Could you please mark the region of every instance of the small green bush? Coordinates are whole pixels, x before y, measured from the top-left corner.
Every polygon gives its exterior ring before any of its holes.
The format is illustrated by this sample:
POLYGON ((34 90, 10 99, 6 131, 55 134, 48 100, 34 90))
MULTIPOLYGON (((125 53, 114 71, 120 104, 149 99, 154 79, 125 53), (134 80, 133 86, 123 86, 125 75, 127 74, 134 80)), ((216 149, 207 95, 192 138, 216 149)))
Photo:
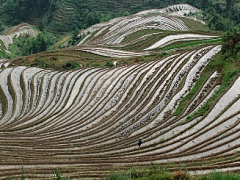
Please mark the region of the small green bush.
POLYGON ((159 55, 161 58, 167 56, 169 54, 167 52, 164 51, 159 55))
POLYGON ((34 61, 34 63, 37 67, 44 68, 48 68, 48 65, 40 59, 36 58, 34 61))
POLYGON ((150 177, 150 180, 174 180, 173 176, 171 174, 165 173, 163 174, 155 174, 150 177))
POLYGON ((189 174, 188 174, 184 171, 180 170, 180 171, 175 172, 173 176, 174 178, 174 180, 190 180, 191 178, 189 174))
POLYGON ((105 66, 109 67, 113 67, 114 65, 112 61, 110 60, 108 60, 105 65, 105 66))
POLYGON ((67 62, 65 66, 66 71, 67 70, 79 68, 81 67, 78 63, 74 62, 67 62))
POLYGON ((148 175, 148 172, 147 174, 146 169, 138 169, 134 167, 133 166, 130 170, 130 174, 129 172, 131 179, 142 177, 148 175))
POLYGON ((110 176, 105 179, 108 180, 127 180, 131 178, 129 178, 125 175, 118 173, 114 173, 116 174, 111 174, 110 176))

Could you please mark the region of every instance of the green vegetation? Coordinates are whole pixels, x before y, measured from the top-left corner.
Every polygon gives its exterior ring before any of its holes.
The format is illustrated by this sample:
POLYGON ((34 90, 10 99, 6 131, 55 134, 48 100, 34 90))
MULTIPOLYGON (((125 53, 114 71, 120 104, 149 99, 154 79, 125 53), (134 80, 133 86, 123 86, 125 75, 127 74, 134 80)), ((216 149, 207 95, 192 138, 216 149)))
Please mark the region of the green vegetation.
POLYGON ((146 168, 138 169, 139 173, 137 176, 131 176, 131 171, 130 169, 130 173, 114 173, 110 175, 105 179, 109 180, 128 180, 132 179, 141 180, 240 180, 240 175, 235 173, 213 172, 208 174, 195 176, 190 175, 187 171, 180 170, 173 172, 171 172, 166 169, 161 169, 158 165, 154 165, 158 167, 158 169, 153 171, 151 170, 151 166, 146 168))
MULTIPOLYGON (((149 37, 140 41, 136 41, 136 42, 129 45, 127 45, 123 47, 121 47, 122 50, 133 51, 141 51, 146 48, 149 47, 158 41, 162 38, 163 38, 169 35, 175 34, 177 32, 171 32, 167 31, 163 33, 154 34, 153 36, 153 34, 149 35, 149 37)), ((136 34, 137 36, 141 34, 136 34)), ((178 33, 180 33, 179 31, 178 33)))
POLYGON ((37 53, 47 51, 50 46, 55 42, 56 38, 50 33, 40 33, 36 36, 38 37, 31 37, 27 36, 21 37, 14 39, 14 43, 11 45, 10 45, 9 49, 12 53, 13 55, 18 56, 26 56, 28 55, 37 53))
POLYGON ((189 180, 192 178, 191 177, 186 171, 180 170, 179 170, 175 172, 170 172, 167 166, 165 167, 158 166, 157 164, 151 163, 149 166, 145 167, 133 167, 129 170, 121 173, 117 172, 113 173, 106 178, 108 180, 120 180, 118 179, 125 180, 135 179, 138 180, 189 180))
POLYGON ((119 173, 116 173, 112 174, 108 177, 107 176, 106 180, 128 180, 129 178, 129 177, 123 174, 119 173))
MULTIPOLYGON (((127 44, 126 46, 122 47, 121 48, 121 49, 131 51, 131 50, 136 51, 136 50, 141 51, 144 49, 149 47, 160 40, 161 39, 170 35, 183 34, 188 33, 190 32, 177 32, 163 31, 161 34, 159 30, 158 32, 160 33, 155 34, 151 34, 146 38, 136 42, 129 45, 127 44)), ((160 51, 158 50, 164 51, 176 49, 182 49, 182 50, 211 44, 219 44, 222 42, 221 38, 215 38, 211 39, 194 40, 190 41, 183 41, 175 42, 166 46, 167 47, 157 48, 153 50, 160 51)), ((140 31, 139 33, 135 33, 129 36, 125 39, 130 38, 138 38, 142 36, 142 35, 146 33, 145 31, 140 31)), ((198 33, 202 34, 203 32, 197 32, 191 31, 190 33, 198 33)), ((210 35, 213 33, 209 33, 210 35)), ((204 33, 205 35, 206 33, 206 32, 204 33)), ((219 33, 218 33, 218 34, 222 35, 219 33)))
POLYGON ((163 53, 162 51, 160 55, 159 55, 161 58, 167 56, 169 54, 167 52, 163 51, 163 53))
POLYGON ((240 44, 240 33, 238 33, 236 29, 231 30, 233 31, 227 31, 229 32, 225 33, 222 39, 223 39, 223 42, 222 53, 225 54, 225 58, 229 58, 231 56, 235 56, 233 57, 239 60, 240 44))
POLYGON ((105 66, 109 67, 113 67, 114 65, 112 61, 110 60, 108 60, 105 65, 105 66))
POLYGON ((123 41, 123 43, 126 43, 131 42, 145 35, 151 34, 154 33, 161 33, 162 31, 155 29, 150 29, 146 30, 140 30, 134 33, 133 33, 126 37, 125 38, 123 41))
POLYGON ((190 48, 195 47, 199 47, 200 45, 202 46, 212 44, 219 44, 223 41, 219 38, 215 38, 215 39, 197 40, 182 42, 177 42, 165 47, 161 48, 160 49, 164 51, 169 50, 177 49, 182 48, 180 49, 187 47, 187 48, 192 47, 190 48))
POLYGON ((8 53, 4 51, 1 51, 0 49, 0 56, 1 58, 10 59, 16 57, 14 56, 13 55, 8 53))
POLYGON ((239 56, 240 52, 239 43, 240 42, 239 35, 238 33, 229 32, 224 35, 223 40, 222 52, 220 53, 212 59, 206 67, 204 71, 195 85, 192 89, 188 94, 188 95, 183 98, 174 114, 179 116, 188 103, 192 101, 201 87, 208 78, 214 71, 219 71, 220 75, 219 81, 220 87, 215 93, 195 114, 188 117, 187 120, 190 120, 195 117, 199 115, 203 115, 207 113, 215 103, 215 102, 227 89, 231 87, 231 85, 234 81, 240 75, 239 56))
POLYGON ((49 11, 53 10, 53 5, 54 5, 53 1, 45 0, 32 1, 30 0, 18 0, 14 1, 10 0, 0 0, 0 19, 7 24, 11 26, 14 25, 19 24, 22 22, 37 21, 35 20, 39 21, 39 18, 49 11))
POLYGON ((24 180, 25 178, 24 171, 24 167, 22 165, 21 172, 21 180, 24 180))
POLYGON ((65 66, 66 71, 67 70, 79 68, 82 66, 75 62, 67 62, 65 66))
MULTIPOLYGON (((59 71, 78 68, 93 67, 112 67, 110 66, 106 66, 109 60, 109 64, 111 64, 113 59, 108 57, 105 57, 97 55, 90 53, 74 50, 69 49, 67 50, 62 50, 39 53, 32 55, 24 57, 20 57, 20 58, 14 60, 14 64, 28 66, 35 66, 43 68, 47 68, 55 70, 61 70, 59 71)), ((124 59, 116 59, 117 62, 126 60, 124 59)))
MULTIPOLYGON (((111 174, 103 179, 108 180, 132 180, 130 179, 137 180, 240 180, 240 175, 236 173, 222 172, 214 172, 202 175, 199 175, 195 176, 191 175, 186 171, 180 170, 172 172, 168 171, 168 169, 162 169, 160 166, 156 165, 151 165, 147 167, 137 168, 132 168, 128 171, 116 172, 111 174)), ((65 177, 64 173, 61 173, 61 171, 57 169, 53 175, 52 180, 70 180, 73 178, 65 177)), ((27 178, 24 171, 23 167, 22 166, 20 180, 25 180, 27 178)), ((9 180, 19 180, 18 178, 6 178, 9 180)))
POLYGON ((36 25, 41 30, 47 30, 53 32, 61 32, 59 33, 72 32, 75 30, 84 29, 96 23, 106 21, 119 16, 124 16, 138 12, 142 10, 156 8, 160 8, 179 3, 188 3, 205 11, 204 18, 209 22, 208 24, 211 29, 220 31, 229 29, 230 27, 234 26, 238 27, 240 20, 240 2, 237 0, 226 0, 226 2, 223 6, 220 1, 193 0, 154 0, 140 1, 137 3, 129 0, 123 1, 114 0, 97 2, 90 0, 91 1, 77 0, 55 0, 57 1, 40 0, 36 2, 29 0, 18 0, 14 1, 10 0, 0 0, 0 31, 4 29, 5 25, 12 26, 24 22, 36 25))
POLYGON ((5 29, 4 24, 0 19, 0 32, 4 30, 5 29))
POLYGON ((237 174, 231 173, 227 173, 216 172, 209 174, 200 176, 195 178, 197 180, 239 180, 240 178, 240 176, 237 174))

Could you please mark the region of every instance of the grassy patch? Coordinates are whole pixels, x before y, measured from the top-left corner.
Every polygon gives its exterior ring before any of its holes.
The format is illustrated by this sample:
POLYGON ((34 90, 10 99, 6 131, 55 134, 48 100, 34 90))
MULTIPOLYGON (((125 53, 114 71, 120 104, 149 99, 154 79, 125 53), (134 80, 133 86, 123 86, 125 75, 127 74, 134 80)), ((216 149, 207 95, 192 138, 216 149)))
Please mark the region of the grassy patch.
POLYGON ((1 51, 0 49, 0 57, 6 59, 8 59, 15 58, 11 55, 13 54, 10 54, 4 51, 5 50, 1 51))
POLYGON ((181 101, 179 105, 174 114, 175 115, 180 115, 186 106, 187 105, 191 102, 192 102, 192 101, 197 94, 197 93, 201 88, 206 81, 210 76, 211 75, 211 71, 206 73, 205 74, 204 72, 198 80, 195 85, 192 89, 181 101))
POLYGON ((128 172, 120 172, 122 173, 116 172, 112 174, 105 179, 110 180, 125 180, 129 179, 140 180, 240 180, 240 175, 235 173, 225 172, 213 172, 208 174, 202 175, 193 176, 188 173, 187 169, 185 170, 179 170, 171 172, 170 172, 165 168, 161 168, 160 166, 151 164, 150 166, 138 168, 136 167, 131 168, 128 172))
POLYGON ((196 180, 240 180, 240 176, 238 174, 230 173, 226 172, 228 173, 219 172, 215 172, 210 174, 204 175, 203 175, 193 178, 196 180))
POLYGON ((115 173, 113 174, 111 174, 108 178, 107 176, 106 180, 126 180, 130 179, 128 176, 120 173, 115 173))
POLYGON ((50 50, 54 50, 60 48, 58 47, 62 47, 62 45, 69 41, 72 37, 72 35, 70 34, 68 34, 60 38, 60 40, 59 40, 50 47, 50 50))
POLYGON ((162 32, 162 31, 155 29, 146 29, 144 30, 140 30, 134 33, 133 33, 126 37, 125 36, 124 40, 121 42, 124 43, 130 42, 139 38, 145 35, 149 34, 158 33, 162 32))
MULTIPOLYGON (((143 40, 133 43, 122 48, 120 49, 127 50, 141 51, 144 49, 149 47, 157 42, 163 38, 170 35, 189 34, 189 33, 196 34, 217 35, 213 33, 208 33, 200 31, 192 31, 188 32, 184 31, 179 32, 165 31, 161 31, 162 33, 157 34, 153 34, 149 35, 149 37, 143 40)), ((217 44, 221 43, 221 39, 219 38, 216 38, 212 39, 201 40, 185 41, 181 41, 171 44, 170 45, 163 48, 157 48, 153 50, 170 50, 178 48, 191 47, 197 47, 201 45, 212 44, 217 44)), ((141 32, 136 32, 136 34, 132 34, 133 38, 135 37, 136 38, 140 36, 141 32)), ((218 35, 220 35, 220 34, 216 34, 218 35)))
POLYGON ((110 60, 116 60, 111 58, 97 55, 90 53, 80 51, 72 50, 60 50, 62 51, 57 51, 41 53, 36 54, 24 57, 14 60, 14 64, 20 65, 31 66, 36 66, 42 68, 47 68, 55 70, 67 70, 75 68, 94 67, 105 67, 106 62, 110 60))
POLYGON ((191 30, 201 30, 206 31, 210 29, 205 25, 200 22, 196 21, 196 20, 184 17, 177 17, 182 20, 187 27, 191 30))
MULTIPOLYGON (((143 63, 150 62, 156 60, 160 60, 158 59, 163 58, 162 54, 150 54, 152 55, 141 56, 133 57, 122 59, 120 60, 122 61, 118 61, 118 65, 130 65, 138 63, 143 63)), ((169 55, 171 54, 166 54, 169 55)))
POLYGON ((183 42, 177 42, 165 47, 161 48, 160 49, 164 51, 166 50, 170 50, 179 48, 192 47, 190 48, 195 47, 197 47, 201 45, 217 44, 221 43, 222 40, 219 38, 214 38, 214 39, 198 40, 189 41, 183 42))
POLYGON ((0 51, 4 51, 6 48, 2 40, 0 40, 0 51))
MULTIPOLYGON (((120 49, 127 50, 142 51, 144 49, 150 47, 150 46, 158 41, 163 38, 169 35, 174 34, 174 32, 167 31, 163 31, 163 33, 157 34, 153 34, 147 38, 145 39, 134 43, 126 46, 120 49)), ((182 32, 177 32, 180 33, 182 32)))
MULTIPOLYGON (((143 174, 145 173, 139 174, 139 176, 138 177, 134 177, 127 173, 116 173, 112 174, 105 179, 110 180, 126 180, 130 179, 139 180, 240 180, 240 175, 234 173, 226 172, 215 172, 204 175, 192 176, 187 172, 182 170, 179 170, 175 172, 161 171, 160 171, 153 173, 143 174)), ((145 170, 150 168, 149 167, 145 169, 145 170)))

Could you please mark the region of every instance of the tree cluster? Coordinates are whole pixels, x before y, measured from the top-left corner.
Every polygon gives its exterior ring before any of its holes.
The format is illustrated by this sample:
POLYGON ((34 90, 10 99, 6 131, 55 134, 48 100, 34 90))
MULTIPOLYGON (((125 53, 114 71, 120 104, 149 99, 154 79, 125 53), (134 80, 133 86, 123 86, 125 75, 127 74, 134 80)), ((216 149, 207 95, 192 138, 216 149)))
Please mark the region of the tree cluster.
POLYGON ((14 25, 18 24, 22 22, 28 22, 39 21, 39 20, 46 12, 50 10, 52 5, 51 1, 47 0, 1 0, 0 5, 0 18, 4 21, 9 25, 14 25))
POLYGON ((230 31, 224 34, 223 38, 222 38, 223 40, 222 53, 228 56, 232 56, 236 57, 240 51, 240 33, 237 32, 237 30, 232 30, 234 31, 230 31))
POLYGON ((19 56, 24 56, 36 53, 42 52, 48 50, 48 46, 49 48, 54 42, 54 38, 50 37, 49 34, 45 33, 40 33, 36 36, 38 37, 22 37, 15 39, 14 38, 14 42, 11 46, 10 44, 10 48, 9 48, 12 53, 19 56))

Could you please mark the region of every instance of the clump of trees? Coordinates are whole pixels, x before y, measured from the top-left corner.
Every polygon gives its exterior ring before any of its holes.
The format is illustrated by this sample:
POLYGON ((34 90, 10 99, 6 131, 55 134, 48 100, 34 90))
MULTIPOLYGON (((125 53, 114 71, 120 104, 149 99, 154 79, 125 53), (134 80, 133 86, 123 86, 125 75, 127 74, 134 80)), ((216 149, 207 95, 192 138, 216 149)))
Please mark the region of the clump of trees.
POLYGON ((4 30, 4 24, 0 19, 0 32, 4 30))
POLYGON ((55 42, 56 38, 57 37, 52 36, 52 34, 48 33, 40 33, 35 37, 33 37, 25 36, 14 39, 14 42, 11 46, 10 44, 9 50, 14 54, 18 56, 24 56, 28 55, 45 51, 55 42))
POLYGON ((0 0, 0 17, 8 24, 14 25, 18 24, 22 22, 27 22, 35 20, 42 16, 50 9, 51 5, 53 5, 53 1, 47 0, 34 0, 36 1, 30 0, 0 0))
POLYGON ((229 31, 233 27, 239 28, 240 26, 240 9, 238 0, 226 0, 226 4, 227 5, 223 6, 219 3, 214 4, 212 1, 209 1, 209 5, 208 7, 202 9, 205 11, 205 18, 207 19, 209 26, 212 30, 221 31, 229 31))
POLYGON ((232 63, 236 63, 237 68, 239 73, 240 63, 240 33, 235 30, 234 31, 230 31, 224 34, 223 38, 222 52, 224 60, 232 63))
POLYGON ((240 55, 239 53, 240 51, 240 33, 235 29, 231 31, 229 31, 226 33, 224 35, 222 39, 223 39, 222 53, 228 55, 226 56, 230 56, 230 55, 235 57, 240 55))

